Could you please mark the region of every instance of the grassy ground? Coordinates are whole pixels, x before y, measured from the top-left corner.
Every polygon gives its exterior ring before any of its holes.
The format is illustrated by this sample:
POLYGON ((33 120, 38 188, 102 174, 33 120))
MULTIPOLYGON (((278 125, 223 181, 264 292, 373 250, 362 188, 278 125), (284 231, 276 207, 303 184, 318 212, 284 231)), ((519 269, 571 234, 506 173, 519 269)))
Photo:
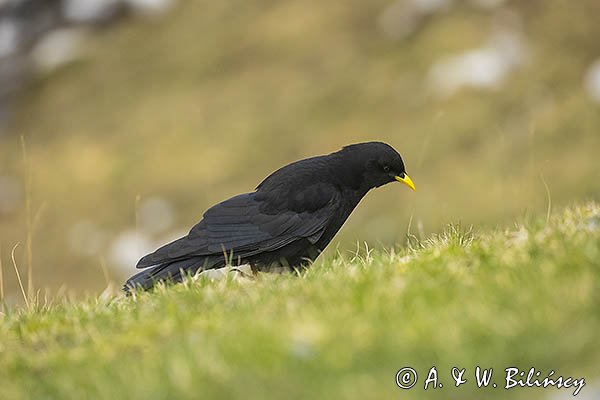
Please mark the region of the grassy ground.
MULTIPOLYGON (((197 281, 128 298, 105 296, 33 310, 8 310, 0 321, 0 397, 4 400, 32 398, 57 399, 177 399, 224 398, 254 399, 275 398, 302 399, 462 398, 540 398, 552 395, 558 389, 476 389, 472 375, 475 366, 494 367, 494 381, 503 386, 501 371, 508 367, 537 368, 543 375, 554 369, 558 375, 584 377, 588 384, 598 379, 600 315, 600 204, 586 204, 560 212, 547 221, 526 221, 510 229, 491 232, 471 232, 455 227, 424 242, 411 241, 411 249, 386 252, 364 250, 354 257, 340 255, 320 261, 303 275, 262 275, 254 280, 197 281), (420 372, 420 382, 410 391, 399 390, 394 383, 395 372, 408 365, 420 372), (434 364, 438 368, 443 389, 422 391, 425 373, 434 364), (452 366, 466 368, 467 383, 454 389, 449 373, 452 366)), ((561 389, 567 396, 573 389, 561 389)))

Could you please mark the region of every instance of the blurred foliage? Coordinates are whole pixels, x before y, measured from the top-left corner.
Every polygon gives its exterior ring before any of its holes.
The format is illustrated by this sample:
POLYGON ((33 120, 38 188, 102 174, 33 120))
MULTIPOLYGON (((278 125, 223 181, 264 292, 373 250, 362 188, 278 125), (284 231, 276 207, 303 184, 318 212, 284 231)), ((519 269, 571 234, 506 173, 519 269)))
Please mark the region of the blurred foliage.
MULTIPOLYGON (((12 126, 0 138, 0 172, 26 180, 19 136, 25 136, 31 177, 31 221, 36 221, 32 250, 35 287, 99 290, 106 285, 100 265, 103 258, 112 267, 109 251, 114 236, 136 226, 136 198, 159 196, 173 202, 178 233, 189 228, 209 205, 234 194, 249 191, 269 172, 296 159, 337 150, 347 143, 370 140, 387 141, 400 151, 419 190, 416 194, 392 184, 367 196, 341 232, 342 249, 354 249, 356 240, 378 244, 405 243, 408 221, 412 219, 412 231, 435 232, 448 220, 480 225, 504 224, 525 213, 544 214, 548 205, 545 179, 554 206, 585 198, 600 198, 597 154, 600 147, 600 111, 581 87, 586 68, 599 56, 600 2, 551 0, 510 1, 485 11, 469 2, 454 2, 451 7, 423 19, 415 30, 401 39, 388 36, 379 21, 391 2, 255 1, 184 1, 164 18, 129 23, 98 33, 88 41, 83 59, 36 81, 20 99, 12 126), (520 32, 526 45, 527 61, 511 72, 497 89, 463 89, 448 97, 437 97, 427 85, 429 69, 440 59, 484 45, 496 25, 505 18, 520 32), (80 255, 68 246, 68 235, 80 220, 92 221, 106 236, 96 255, 80 255)), ((21 208, 0 215, 0 237, 6 289, 13 294, 16 286, 10 270, 10 250, 17 241, 25 244, 28 233, 24 195, 21 208)), ((20 269, 27 268, 25 245, 14 252, 20 269)), ((157 244, 176 234, 171 230, 152 234, 157 244)), ((114 270, 112 278, 121 279, 127 272, 114 270)))

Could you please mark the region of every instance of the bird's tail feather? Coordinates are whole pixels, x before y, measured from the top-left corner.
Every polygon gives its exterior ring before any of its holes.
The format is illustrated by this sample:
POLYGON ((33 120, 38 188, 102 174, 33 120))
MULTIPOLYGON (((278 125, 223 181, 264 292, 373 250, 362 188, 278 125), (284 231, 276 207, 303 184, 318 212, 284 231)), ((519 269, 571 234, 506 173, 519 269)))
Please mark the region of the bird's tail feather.
POLYGON ((192 258, 161 264, 145 269, 131 277, 124 284, 123 289, 128 295, 135 288, 140 288, 146 290, 150 289, 159 282, 163 281, 167 281, 175 283, 183 280, 185 276, 192 274, 204 269, 203 257, 194 257, 192 258))

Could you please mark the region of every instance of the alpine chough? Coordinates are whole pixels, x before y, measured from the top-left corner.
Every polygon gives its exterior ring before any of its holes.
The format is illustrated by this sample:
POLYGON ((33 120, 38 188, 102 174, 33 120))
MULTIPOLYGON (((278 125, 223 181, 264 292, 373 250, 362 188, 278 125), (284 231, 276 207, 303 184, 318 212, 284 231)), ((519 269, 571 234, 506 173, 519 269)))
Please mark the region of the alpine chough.
POLYGON ((369 190, 395 181, 400 181, 415 191, 415 186, 407 174, 400 154, 387 144, 380 142, 369 142, 349 145, 334 153, 300 160, 285 166, 272 173, 259 184, 253 192, 238 195, 215 205, 205 212, 201 221, 193 227, 187 235, 163 246, 139 260, 136 267, 145 269, 128 279, 124 287, 125 292, 137 287, 149 289, 158 281, 180 282, 187 274, 229 266, 249 264, 255 272, 279 267, 292 269, 306 267, 323 251, 360 201, 369 190))

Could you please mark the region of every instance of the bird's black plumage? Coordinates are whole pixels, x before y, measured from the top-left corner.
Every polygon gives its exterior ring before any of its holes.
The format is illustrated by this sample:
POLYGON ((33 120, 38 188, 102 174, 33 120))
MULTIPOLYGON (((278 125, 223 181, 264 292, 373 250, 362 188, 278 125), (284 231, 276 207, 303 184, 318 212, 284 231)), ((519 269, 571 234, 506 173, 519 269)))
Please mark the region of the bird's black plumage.
POLYGON ((223 267, 228 263, 235 265, 250 264, 255 271, 279 266, 290 268, 305 266, 315 259, 328 244, 366 193, 371 189, 396 180, 403 182, 414 189, 412 182, 406 174, 402 158, 391 146, 380 142, 369 142, 347 146, 338 152, 297 161, 281 168, 270 175, 259 184, 254 192, 238 195, 215 205, 206 211, 201 221, 191 229, 188 235, 172 242, 145 256, 138 261, 137 268, 146 268, 126 281, 125 290, 135 287, 150 288, 158 281, 180 281, 185 274, 192 274, 198 271, 223 267))

